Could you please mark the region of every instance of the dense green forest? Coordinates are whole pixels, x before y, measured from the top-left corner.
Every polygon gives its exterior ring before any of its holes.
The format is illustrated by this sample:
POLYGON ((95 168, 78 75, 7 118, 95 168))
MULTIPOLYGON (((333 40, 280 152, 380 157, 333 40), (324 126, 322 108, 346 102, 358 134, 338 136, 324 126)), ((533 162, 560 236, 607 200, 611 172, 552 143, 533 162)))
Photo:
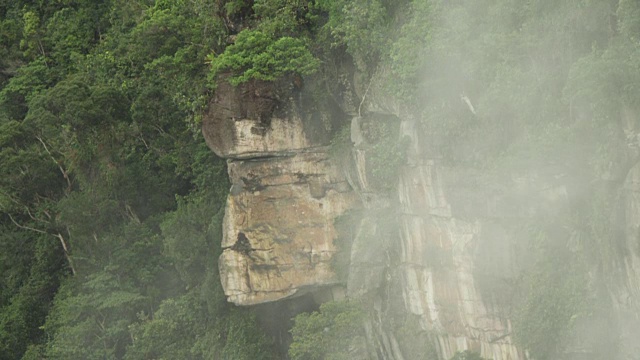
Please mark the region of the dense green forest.
MULTIPOLYGON (((560 167, 578 168, 584 184, 624 170, 631 161, 622 149, 637 136, 638 119, 632 116, 640 105, 640 4, 630 0, 451 1, 403 0, 0 0, 0 305, 0 359, 269 359, 285 357, 258 325, 253 310, 227 305, 216 271, 224 203, 229 188, 225 164, 207 148, 200 132, 201 116, 222 72, 234 74, 227 80, 235 85, 253 79, 272 81, 286 75, 330 77, 324 66, 336 55, 350 58, 364 84, 375 75, 387 91, 411 110, 438 148, 444 161, 493 171, 500 167, 534 166, 553 157, 560 167), (473 113, 459 106, 461 93, 474 101, 473 113)), ((519 317, 518 340, 541 359, 548 358, 575 315, 586 307, 579 280, 562 275, 558 286, 530 296, 519 317), (551 312, 554 322, 545 324, 542 312, 551 312)), ((295 359, 339 359, 345 334, 322 335, 323 321, 318 313, 298 317, 289 356, 295 359)), ((603 183, 586 202, 601 203, 574 217, 592 252, 611 251, 613 239, 606 213, 607 184, 603 183)), ((530 278, 534 283, 574 265, 549 257, 530 278), (564 264, 546 272, 545 266, 564 264)), ((360 314, 347 306, 350 317, 360 314)), ((330 315, 336 306, 321 309, 330 315)))
POLYGON ((199 130, 199 119, 208 94, 206 55, 223 50, 227 35, 225 3, 221 1, 1 1, 0 5, 0 149, 0 228, 0 359, 260 359, 273 357, 269 344, 256 326, 251 310, 236 309, 226 303, 217 275, 216 261, 221 231, 219 226, 228 187, 225 164, 206 147, 199 130))

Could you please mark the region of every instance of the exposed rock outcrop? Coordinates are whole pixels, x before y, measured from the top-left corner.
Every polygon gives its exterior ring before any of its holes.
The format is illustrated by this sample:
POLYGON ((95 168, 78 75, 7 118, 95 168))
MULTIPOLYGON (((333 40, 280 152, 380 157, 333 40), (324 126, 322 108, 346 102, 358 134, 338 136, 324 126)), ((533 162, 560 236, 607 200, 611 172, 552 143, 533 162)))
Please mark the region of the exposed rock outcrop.
MULTIPOLYGON (((439 165, 437 160, 425 159, 416 143, 409 145, 407 164, 398 169, 398 181, 391 202, 369 201, 384 206, 369 205, 363 221, 364 227, 358 231, 369 231, 369 241, 376 239, 375 224, 376 208, 386 207, 399 220, 392 225, 398 233, 383 240, 385 251, 378 254, 377 259, 389 258, 381 271, 387 277, 377 284, 371 279, 379 270, 379 263, 362 264, 363 259, 370 259, 370 249, 362 250, 357 237, 352 248, 348 287, 352 295, 366 293, 386 285, 388 294, 402 294, 402 304, 395 304, 412 316, 418 317, 420 329, 431 335, 440 358, 449 360, 457 351, 470 350, 477 351, 484 357, 502 360, 524 359, 524 353, 513 344, 510 320, 489 298, 485 298, 477 280, 478 268, 493 266, 490 282, 497 283, 514 278, 518 272, 513 245, 500 224, 483 223, 474 211, 481 213, 486 218, 499 217, 498 212, 505 211, 499 203, 522 204, 515 191, 510 202, 502 199, 509 196, 503 192, 489 193, 473 186, 473 173, 456 171, 439 165), (367 278, 356 280, 367 266, 374 270, 367 278), (483 258, 491 252, 491 259, 483 258), (468 202, 475 197, 476 204, 468 202), (462 186, 470 181, 472 186, 462 186), (486 253, 483 247, 491 247, 486 253)), ((361 178, 372 172, 367 169, 366 151, 354 149, 354 157, 359 181, 356 187, 366 191, 369 180, 361 178)), ((419 135, 412 131, 413 125, 403 123, 399 126, 403 131, 399 136, 416 140, 419 135)), ((365 138, 360 135, 362 120, 356 117, 351 125, 356 138, 365 138)), ((385 301, 394 301, 387 294, 385 301)), ((521 209, 525 213, 530 209, 521 209)))
MULTIPOLYGON (((472 350, 487 358, 499 360, 526 360, 527 354, 515 344, 512 320, 518 280, 533 262, 521 224, 541 218, 561 219, 589 187, 572 179, 562 167, 506 169, 497 174, 471 167, 446 165, 432 150, 424 133, 418 131, 413 117, 391 98, 382 96, 374 78, 371 87, 353 86, 349 81, 326 87, 331 91, 346 91, 345 97, 324 107, 285 80, 278 83, 251 82, 235 88, 221 82, 204 120, 203 131, 210 147, 219 155, 227 158, 232 186, 225 211, 223 251, 219 264, 223 286, 229 301, 239 305, 268 303, 307 294, 318 301, 344 297, 365 299, 373 316, 366 322, 368 356, 373 359, 412 359, 417 357, 402 339, 409 333, 434 346, 440 359, 450 359, 457 351, 472 350), (399 128, 397 143, 405 143, 406 158, 401 166, 386 162, 394 176, 385 178, 372 168, 380 151, 366 126, 374 118, 399 128), (346 114, 352 116, 350 130, 352 147, 340 161, 328 155, 330 138, 345 121, 346 114), (356 87, 360 92, 361 101, 351 91, 356 87), (346 227, 338 223, 348 214, 346 227)), ((621 179, 606 179, 624 183, 623 189, 613 190, 624 221, 624 244, 616 244, 618 253, 589 269, 587 287, 597 288, 605 310, 579 318, 572 338, 566 340, 573 355, 599 352, 591 339, 602 321, 615 323, 622 358, 631 358, 639 326, 640 296, 640 165, 636 165, 621 179)), ((575 232, 562 235, 568 252, 580 245, 575 232)), ((340 99, 334 92, 327 99, 340 99)), ((342 81, 349 76, 337 74, 342 81)))
POLYGON ((230 301, 240 305, 253 305, 301 295, 308 291, 339 283, 331 264, 334 255, 337 251, 334 241, 337 236, 333 221, 347 210, 356 206, 358 199, 338 169, 329 159, 327 146, 330 135, 335 129, 336 119, 330 118, 331 112, 303 112, 298 109, 301 103, 314 101, 288 83, 286 79, 279 83, 254 81, 234 87, 222 80, 203 123, 203 132, 210 147, 219 155, 228 159, 228 171, 232 186, 227 202, 224 219, 223 252, 219 260, 220 273, 225 293, 230 301))
POLYGON ((230 85, 223 76, 218 81, 218 86, 203 120, 202 131, 207 144, 220 157, 232 159, 247 159, 276 156, 291 156, 310 148, 327 145, 340 120, 341 113, 338 106, 332 103, 326 104, 332 99, 318 99, 314 97, 313 83, 303 88, 292 79, 285 78, 277 82, 270 82, 254 80, 235 86, 230 85))
MULTIPOLYGON (((442 181, 441 169, 434 162, 415 157, 409 159, 412 165, 398 169, 399 183, 389 184, 387 191, 379 191, 380 180, 371 176, 371 137, 367 135, 367 121, 359 117, 353 119, 351 127, 352 140, 355 144, 349 166, 342 161, 340 168, 327 156, 329 134, 335 130, 335 121, 327 121, 323 128, 309 120, 315 115, 300 112, 294 92, 285 85, 255 82, 233 88, 222 82, 204 120, 203 131, 210 147, 220 156, 228 158, 228 171, 232 184, 224 219, 223 253, 219 262, 222 283, 229 300, 239 305, 251 305, 281 300, 341 284, 346 286, 346 295, 353 298, 366 297, 373 299, 379 316, 367 325, 372 355, 377 353, 388 359, 403 359, 402 349, 385 314, 398 311, 417 316, 421 328, 435 336, 440 357, 448 358, 457 350, 472 349, 497 359, 521 359, 521 352, 511 343, 509 319, 491 312, 475 281, 474 274, 483 226, 480 222, 456 217, 442 181), (367 209, 356 219, 346 248, 339 248, 335 221, 348 210, 363 206, 367 209), (350 253, 342 279, 336 273, 337 252, 341 250, 350 253), (383 218, 395 220, 384 223, 383 218)), ((411 128, 402 122, 394 121, 403 129, 411 128)), ((418 134, 406 132, 402 134, 415 139, 418 134)))
POLYGON ((493 263, 500 268, 494 274, 493 282, 512 279, 517 268, 514 263, 513 248, 507 237, 492 238, 486 235, 488 224, 477 220, 467 220, 456 217, 446 196, 439 178, 441 170, 432 163, 409 167, 401 176, 402 180, 399 192, 403 211, 401 215, 401 264, 399 268, 402 278, 402 289, 406 307, 410 312, 420 317, 421 325, 435 334, 439 353, 445 359, 451 358, 456 351, 469 350, 477 351, 484 357, 503 360, 524 359, 523 355, 511 339, 510 319, 496 310, 491 298, 484 298, 476 277, 477 271, 481 264, 497 260, 503 263, 493 263), (492 259, 483 258, 483 247, 490 246, 490 242, 500 243, 492 246, 492 259), (425 194, 423 198, 414 194, 425 194))
POLYGON ((333 243, 337 235, 333 223, 334 219, 353 207, 358 200, 337 170, 329 161, 325 152, 302 152, 290 157, 280 157, 256 160, 241 160, 229 162, 229 174, 235 186, 242 188, 228 197, 224 221, 223 253, 219 262, 222 281, 228 300, 240 305, 248 305, 277 300, 302 292, 308 287, 312 289, 338 282, 330 263, 337 250, 333 243))

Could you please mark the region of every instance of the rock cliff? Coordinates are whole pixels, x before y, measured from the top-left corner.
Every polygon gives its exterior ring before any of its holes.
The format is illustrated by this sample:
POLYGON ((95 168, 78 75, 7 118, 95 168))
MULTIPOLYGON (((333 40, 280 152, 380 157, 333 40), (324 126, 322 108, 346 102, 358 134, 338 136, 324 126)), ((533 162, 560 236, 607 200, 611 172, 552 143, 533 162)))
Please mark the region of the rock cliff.
POLYGON ((357 204, 357 198, 337 167, 329 160, 326 147, 336 119, 321 120, 327 114, 298 111, 300 96, 289 84, 253 81, 235 88, 222 81, 204 123, 203 131, 210 147, 220 156, 228 159, 228 169, 232 187, 227 203, 224 220, 223 252, 219 262, 222 283, 229 300, 239 305, 253 305, 301 295, 319 288, 338 284, 338 279, 330 264, 337 250, 334 241, 337 235, 333 224, 335 219, 357 204))
MULTIPOLYGON (((368 298, 373 315, 366 325, 368 350, 358 358, 414 359, 410 348, 403 343, 397 321, 412 319, 424 340, 433 342, 440 359, 450 359, 457 351, 472 350, 484 357, 499 360, 526 360, 527 354, 515 344, 513 324, 523 272, 536 261, 525 224, 565 216, 584 190, 563 168, 516 168, 498 173, 448 164, 430 150, 429 135, 417 129, 415 118, 387 97, 376 95, 374 86, 366 101, 349 81, 332 97, 344 100, 318 103, 306 89, 299 89, 284 80, 278 83, 251 82, 234 88, 222 82, 204 120, 203 131, 211 149, 227 160, 232 186, 226 207, 220 273, 227 300, 242 306, 281 301, 323 291, 323 299, 368 298), (375 172, 381 151, 371 123, 387 121, 395 144, 404 144, 402 162, 393 166, 391 157, 382 160, 394 176, 384 176, 375 172), (329 155, 331 137, 344 125, 350 127, 349 149, 341 156, 329 155), (357 105, 344 99, 364 99, 357 105)), ((578 358, 601 351, 590 339, 603 318, 616 325, 619 359, 631 358, 639 326, 640 264, 638 234, 640 227, 640 166, 634 165, 615 181, 625 184, 611 193, 621 211, 624 236, 619 252, 587 270, 585 283, 602 301, 601 312, 584 317, 571 339, 567 357, 578 358)), ((562 251, 569 251, 579 243, 577 233, 562 234, 568 240, 562 251)))

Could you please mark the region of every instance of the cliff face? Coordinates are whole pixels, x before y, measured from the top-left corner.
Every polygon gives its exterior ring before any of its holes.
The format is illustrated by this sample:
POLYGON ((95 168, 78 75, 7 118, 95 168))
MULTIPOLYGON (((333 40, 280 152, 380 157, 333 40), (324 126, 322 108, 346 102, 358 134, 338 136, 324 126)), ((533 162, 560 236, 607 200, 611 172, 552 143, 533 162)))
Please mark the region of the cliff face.
MULTIPOLYGON (((401 343, 393 318, 414 318, 436 348, 439 358, 448 360, 455 352, 469 349, 495 360, 527 359, 526 353, 514 344, 512 323, 521 274, 535 261, 523 224, 544 218, 562 217, 580 192, 564 168, 526 168, 493 174, 470 167, 447 165, 427 151, 430 145, 416 125, 416 119, 388 98, 377 99, 374 88, 367 101, 355 106, 346 101, 303 106, 310 92, 284 82, 274 84, 253 82, 234 88, 222 83, 204 121, 203 131, 211 148, 220 156, 227 158, 232 186, 226 208, 220 270, 223 286, 230 302, 240 305, 267 303, 323 291, 324 299, 369 298, 375 315, 367 322, 368 352, 360 358, 412 359, 411 351, 401 343), (396 170, 393 182, 383 187, 373 168, 375 148, 368 125, 374 119, 386 118, 405 144, 406 159, 396 170), (328 155, 330 139, 347 113, 350 117, 351 148, 343 158, 328 155), (336 225, 350 214, 346 232, 336 225), (370 111, 361 115, 362 106, 370 111)), ((638 234, 640 227, 640 168, 636 164, 619 179, 607 179, 625 184, 612 192, 624 217, 624 242, 617 253, 587 271, 588 287, 596 292, 606 311, 584 317, 569 340, 571 355, 598 353, 593 337, 603 318, 618 331, 618 359, 630 358, 640 325, 637 316, 640 305, 640 264, 638 234)), ((344 99, 360 97, 348 81, 334 97, 344 99)))
MULTIPOLYGON (((391 195, 397 217, 397 236, 391 238, 387 248, 391 259, 384 270, 388 277, 389 293, 401 294, 402 310, 418 319, 421 328, 430 333, 440 358, 449 359, 458 351, 469 350, 479 352, 483 357, 495 359, 525 359, 524 353, 513 344, 509 309, 504 306, 509 301, 497 301, 496 296, 509 293, 503 286, 518 277, 519 270, 517 246, 509 236, 510 229, 508 223, 513 217, 524 216, 533 209, 522 208, 525 203, 517 190, 507 188, 507 184, 483 183, 478 173, 470 169, 449 168, 440 164, 439 160, 425 156, 412 120, 399 113, 394 115, 400 118, 401 137, 410 139, 407 163, 399 169, 398 183, 391 195)), ((527 184, 547 194, 548 202, 562 201, 563 188, 549 188, 543 184, 527 184)), ((352 251, 352 264, 356 264, 361 250, 353 246, 352 251)), ((352 130, 364 122, 356 117, 352 130)), ((353 153, 358 154, 359 148, 366 149, 366 145, 357 146, 353 153)), ((520 193, 530 196, 534 188, 520 193)), ((366 160, 357 167, 367 167, 366 160)), ((388 358, 403 358, 396 355, 388 358)))
POLYGON ((281 83, 276 84, 254 81, 234 88, 222 82, 206 118, 203 130, 209 145, 220 156, 228 159, 228 169, 232 187, 227 203, 224 220, 223 251, 219 264, 222 283, 229 300, 239 305, 251 305, 274 301, 336 284, 338 280, 331 266, 331 262, 337 250, 333 242, 336 237, 334 220, 356 204, 357 198, 336 166, 329 161, 326 146, 335 119, 319 120, 325 113, 303 113, 296 110, 301 97, 296 95, 292 85, 281 83))

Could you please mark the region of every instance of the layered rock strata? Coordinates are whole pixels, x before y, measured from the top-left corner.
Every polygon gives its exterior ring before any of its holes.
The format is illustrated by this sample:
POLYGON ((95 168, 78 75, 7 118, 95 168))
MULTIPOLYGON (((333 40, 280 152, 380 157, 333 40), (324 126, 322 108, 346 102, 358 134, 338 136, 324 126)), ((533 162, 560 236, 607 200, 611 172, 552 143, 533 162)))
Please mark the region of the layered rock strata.
MULTIPOLYGON (((516 360, 525 358, 524 353, 514 345, 511 336, 512 331, 509 317, 481 289, 477 280, 479 269, 484 269, 490 283, 501 283, 517 276, 515 249, 503 226, 489 218, 501 219, 501 213, 509 213, 507 218, 520 215, 507 210, 508 206, 522 206, 522 198, 516 190, 489 192, 474 186, 473 172, 449 169, 440 165, 437 160, 426 158, 419 143, 419 135, 414 130, 409 117, 399 123, 401 137, 410 139, 407 164, 398 169, 398 181, 388 201, 369 201, 369 214, 376 217, 374 208, 385 208, 397 218, 397 235, 386 238, 386 253, 377 254, 379 259, 389 258, 381 272, 387 277, 375 286, 370 277, 363 280, 357 278, 365 266, 360 259, 369 259, 371 250, 363 250, 356 239, 352 248, 348 289, 357 289, 359 295, 367 291, 362 288, 368 286, 370 291, 381 286, 388 288, 386 302, 393 303, 393 293, 401 294, 403 311, 409 316, 417 318, 420 327, 435 344, 439 359, 449 359, 458 351, 471 350, 480 353, 483 357, 500 360, 516 360)), ((367 147, 361 134, 367 119, 354 118, 352 125, 355 148, 353 152, 356 187, 365 194, 376 193, 369 188, 371 170, 367 160, 367 147)), ((364 222, 369 233, 376 230, 365 214, 364 222)), ((368 265, 375 275, 380 266, 374 262, 368 265)), ((520 193, 529 195, 534 190, 528 188, 520 193)), ((517 209, 523 214, 532 209, 517 209)), ((386 358, 397 359, 404 357, 395 355, 386 358)), ((539 189, 549 189, 538 183, 539 189)), ((370 235, 368 240, 375 239, 375 235, 370 235)))

